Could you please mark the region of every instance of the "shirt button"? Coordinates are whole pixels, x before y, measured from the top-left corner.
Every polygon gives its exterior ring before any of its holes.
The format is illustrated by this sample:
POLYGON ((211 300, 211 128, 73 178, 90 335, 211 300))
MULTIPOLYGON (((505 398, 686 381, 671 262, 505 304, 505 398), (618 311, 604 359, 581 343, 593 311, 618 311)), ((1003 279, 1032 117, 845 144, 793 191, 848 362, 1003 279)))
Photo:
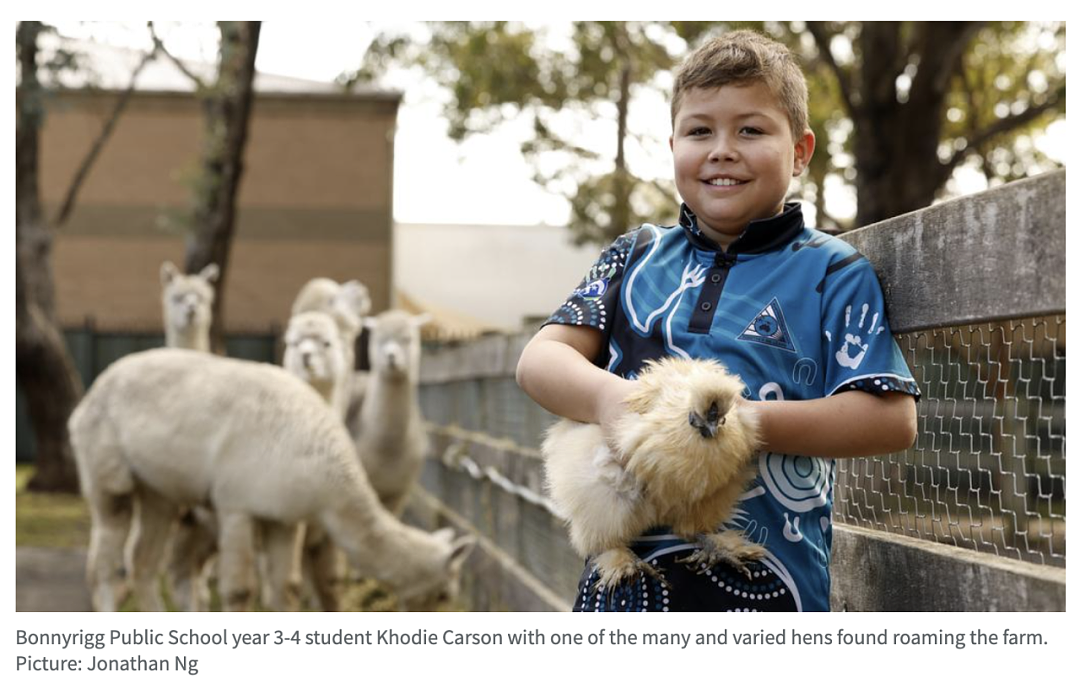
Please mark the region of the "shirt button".
POLYGON ((703 302, 701 306, 701 310, 704 311, 708 311, 712 308, 712 304, 709 302, 703 302))

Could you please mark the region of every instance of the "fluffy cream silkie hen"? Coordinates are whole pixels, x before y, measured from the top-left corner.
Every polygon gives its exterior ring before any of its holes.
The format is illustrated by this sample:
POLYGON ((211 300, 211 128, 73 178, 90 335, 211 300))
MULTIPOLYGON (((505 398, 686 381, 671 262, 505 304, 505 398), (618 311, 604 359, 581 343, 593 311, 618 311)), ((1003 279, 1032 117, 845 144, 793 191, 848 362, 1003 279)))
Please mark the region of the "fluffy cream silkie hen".
POLYGON ((669 525, 678 536, 701 547, 686 561, 711 565, 722 560, 747 573, 746 561, 760 558, 766 552, 761 546, 749 543, 741 531, 714 531, 730 517, 741 493, 754 474, 752 461, 757 445, 757 422, 746 405, 736 404, 745 385, 716 361, 664 359, 651 363, 639 374, 637 390, 627 399, 627 412, 616 422, 610 450, 598 425, 562 420, 549 428, 542 446, 549 494, 570 525, 570 542, 582 556, 593 556, 600 571, 599 586, 611 587, 623 579, 645 573, 661 578, 662 574, 634 555, 627 543, 653 526, 669 525))

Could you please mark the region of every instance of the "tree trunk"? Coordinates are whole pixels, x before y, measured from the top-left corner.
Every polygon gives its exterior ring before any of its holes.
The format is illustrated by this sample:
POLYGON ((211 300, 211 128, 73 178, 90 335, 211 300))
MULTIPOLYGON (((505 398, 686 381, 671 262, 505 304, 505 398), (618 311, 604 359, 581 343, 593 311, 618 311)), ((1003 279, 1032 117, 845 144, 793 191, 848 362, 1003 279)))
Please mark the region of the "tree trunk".
POLYGON ((626 37, 626 29, 624 23, 616 23, 615 42, 616 53, 619 57, 619 101, 616 105, 619 113, 615 162, 615 178, 613 178, 612 195, 616 198, 611 207, 611 224, 607 232, 608 239, 614 239, 624 232, 630 229, 630 196, 632 189, 629 173, 626 169, 626 141, 627 131, 626 120, 630 113, 630 85, 633 80, 634 68, 630 42, 626 37))
POLYGON ((216 287, 218 296, 215 300, 211 332, 211 345, 213 352, 224 353, 224 295, 227 284, 230 248, 235 230, 236 200, 243 169, 242 157, 247 136, 249 118, 253 97, 254 65, 260 31, 260 22, 220 22, 221 42, 218 82, 204 94, 205 135, 201 177, 196 192, 192 234, 186 250, 185 269, 187 273, 197 273, 210 263, 217 263, 220 272, 216 287))
POLYGON ((40 135, 42 117, 41 88, 37 78, 37 37, 43 28, 39 22, 21 22, 17 30, 17 45, 21 80, 17 90, 16 173, 16 340, 17 380, 26 397, 36 443, 35 474, 29 486, 32 490, 77 492, 78 481, 66 426, 67 420, 82 394, 82 384, 55 320, 53 284, 50 259, 52 244, 51 234, 43 219, 38 186, 40 135))
POLYGON ((858 227, 929 206, 952 170, 939 161, 937 151, 941 140, 943 113, 950 83, 965 47, 978 27, 971 22, 926 22, 910 27, 910 48, 902 39, 903 27, 897 22, 863 22, 858 44, 862 60, 858 86, 858 100, 853 104, 851 113, 855 128, 854 152, 857 170, 858 227), (919 53, 920 60, 905 103, 897 99, 896 80, 904 71, 912 47, 919 53))
POLYGON ((23 275, 28 271, 23 269, 24 260, 20 257, 17 261, 17 312, 16 332, 17 381, 25 396, 36 445, 35 472, 28 486, 33 491, 78 492, 78 480, 66 424, 83 391, 82 382, 69 355, 59 329, 37 304, 28 303, 23 275))
POLYGON ((629 178, 625 156, 625 143, 628 133, 627 124, 632 76, 632 66, 630 56, 627 54, 622 56, 619 83, 617 142, 613 189, 614 201, 612 216, 612 224, 608 234, 612 240, 630 229, 630 197, 632 189, 629 178))

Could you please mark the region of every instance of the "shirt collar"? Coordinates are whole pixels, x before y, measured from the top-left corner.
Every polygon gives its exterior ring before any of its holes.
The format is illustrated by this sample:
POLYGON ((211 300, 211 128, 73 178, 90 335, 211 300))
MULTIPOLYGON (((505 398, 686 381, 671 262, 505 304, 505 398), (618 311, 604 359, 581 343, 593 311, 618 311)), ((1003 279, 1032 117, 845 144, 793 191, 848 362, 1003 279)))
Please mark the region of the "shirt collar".
MULTIPOLYGON (((773 217, 751 221, 744 232, 732 242, 728 249, 727 254, 743 253, 748 254, 765 253, 780 248, 791 241, 802 232, 804 225, 800 202, 790 202, 785 204, 782 212, 773 217)), ((691 244, 697 248, 712 252, 721 252, 720 247, 699 229, 696 216, 684 202, 680 210, 679 223, 691 244)))

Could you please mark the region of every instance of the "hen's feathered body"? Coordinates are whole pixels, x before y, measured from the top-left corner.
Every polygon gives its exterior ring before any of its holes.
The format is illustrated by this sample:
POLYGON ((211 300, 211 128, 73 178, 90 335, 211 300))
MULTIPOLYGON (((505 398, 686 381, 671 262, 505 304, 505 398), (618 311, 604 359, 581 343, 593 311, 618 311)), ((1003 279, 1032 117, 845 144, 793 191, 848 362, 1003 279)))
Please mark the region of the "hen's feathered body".
POLYGON ((650 363, 639 375, 637 389, 626 401, 627 413, 616 422, 610 447, 598 425, 562 420, 549 429, 542 446, 549 494, 569 522, 571 543, 582 556, 595 556, 604 586, 644 570, 656 575, 629 551, 628 542, 653 526, 669 525, 677 536, 702 546, 692 561, 711 563, 722 560, 745 570, 744 560, 759 558, 765 550, 747 542, 740 531, 715 532, 731 515, 746 484, 755 476, 752 461, 757 445, 757 422, 746 406, 737 404, 745 385, 716 361, 665 359, 650 363))

